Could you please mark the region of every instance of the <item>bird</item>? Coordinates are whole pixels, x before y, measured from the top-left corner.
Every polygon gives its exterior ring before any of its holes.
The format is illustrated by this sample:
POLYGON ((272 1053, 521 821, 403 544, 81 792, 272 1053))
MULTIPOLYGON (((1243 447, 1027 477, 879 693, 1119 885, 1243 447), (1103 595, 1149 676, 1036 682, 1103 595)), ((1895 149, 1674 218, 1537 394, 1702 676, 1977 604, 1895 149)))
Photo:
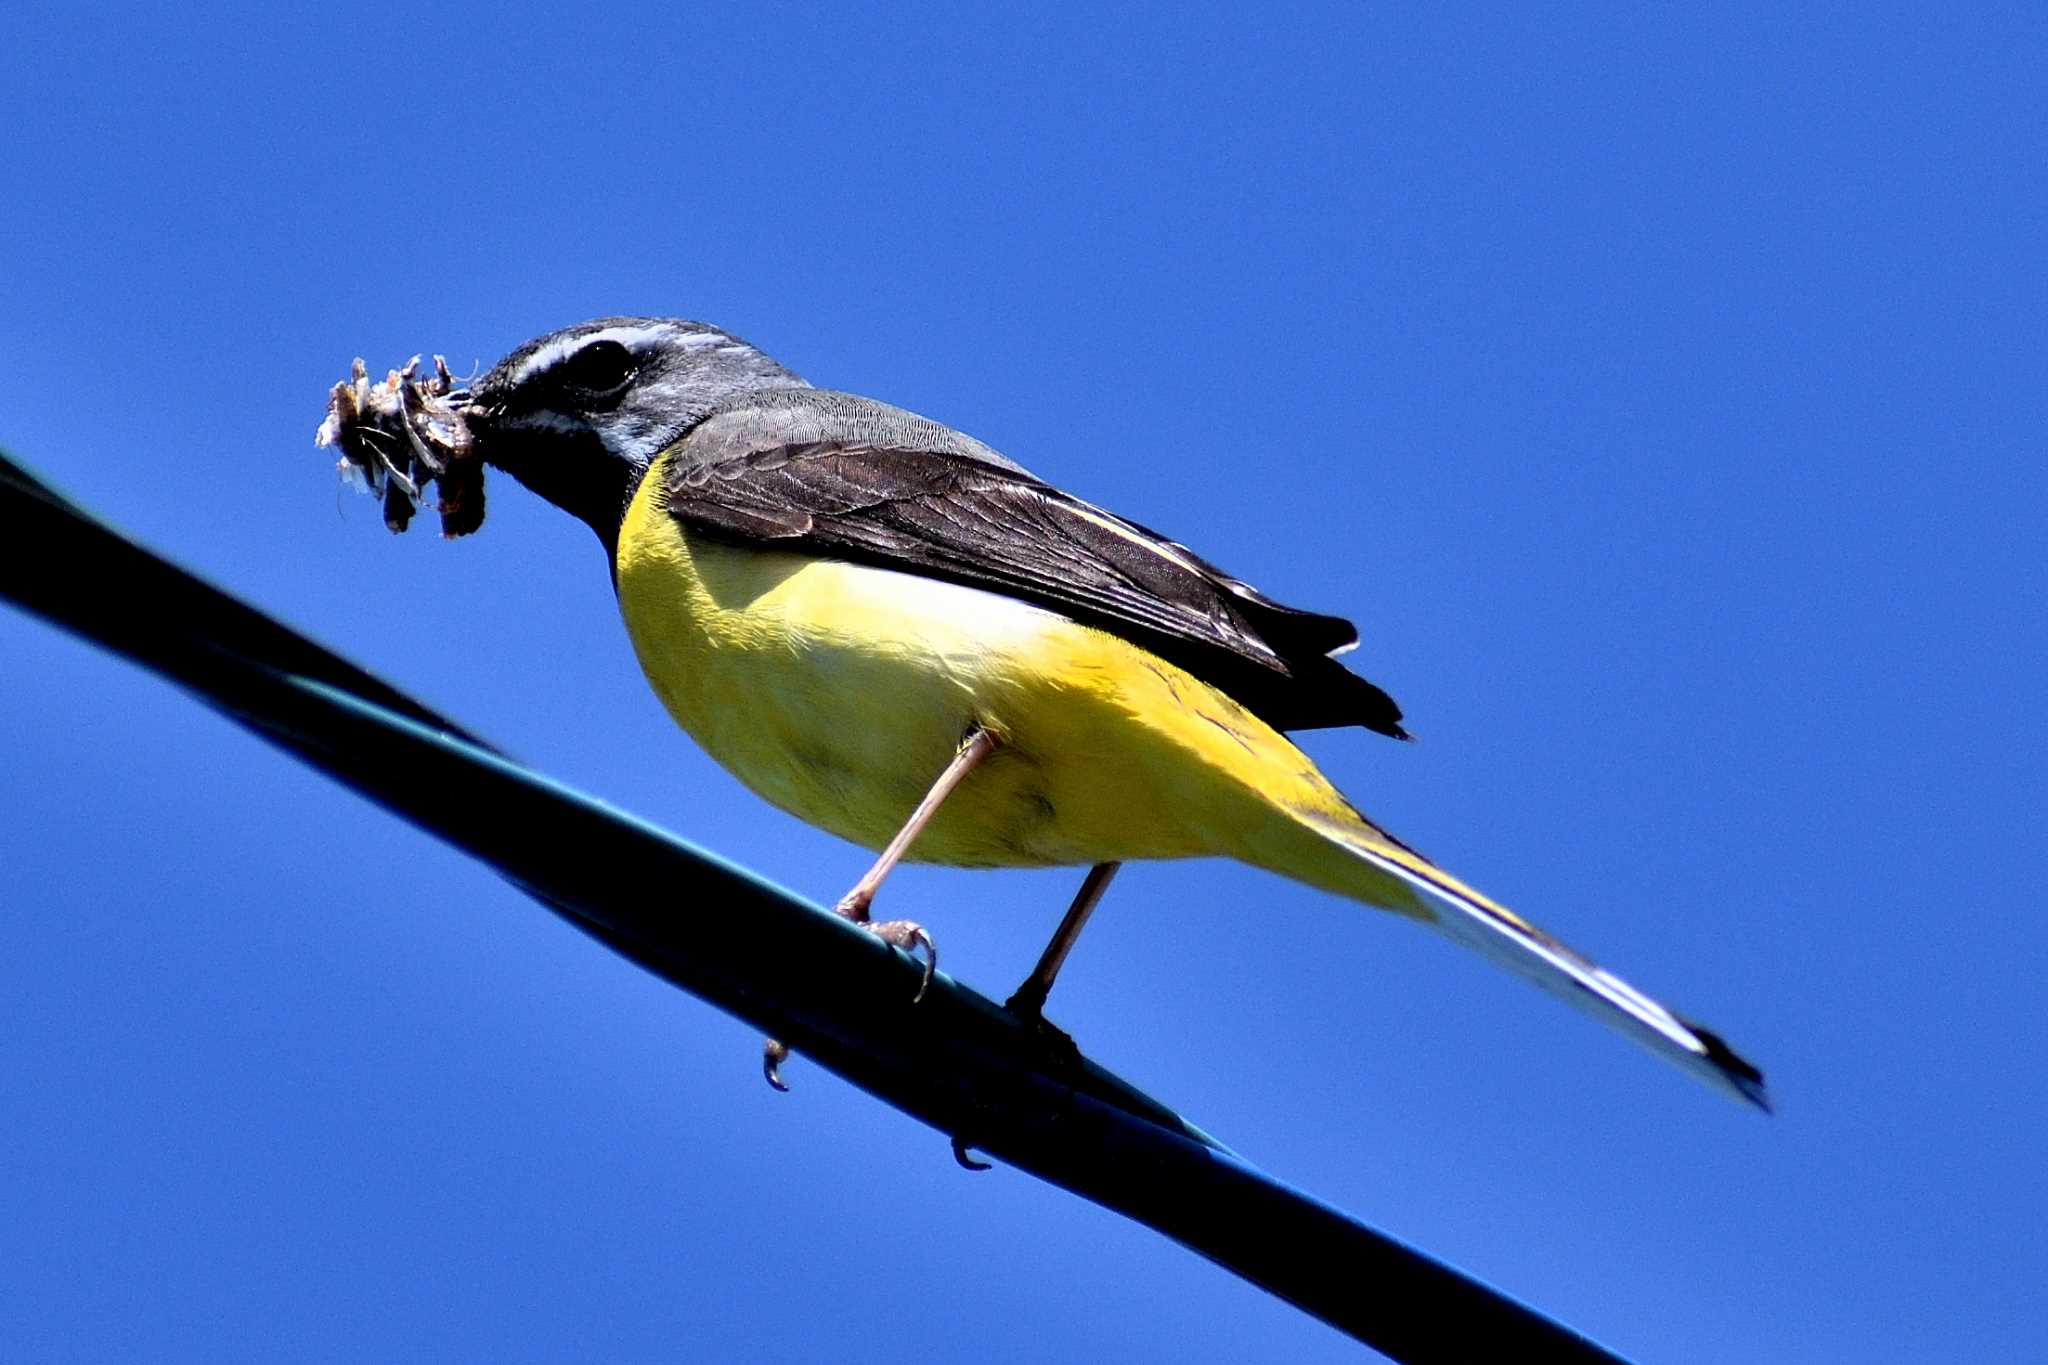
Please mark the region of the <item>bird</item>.
MULTIPOLYGON (((1763 1074, 1714 1033, 1669 1009, 1444 870, 1362 814, 1287 736, 1290 730, 1353 726, 1400 740, 1408 736, 1393 698, 1338 660, 1359 638, 1347 619, 1285 606, 1171 539, 1059 488, 968 434, 873 398, 815 387, 755 346, 714 325, 675 318, 610 316, 553 331, 525 343, 449 398, 476 456, 589 526, 604 547, 627 636, 650 685, 673 720, 739 781, 777 808, 878 854, 833 910, 922 959, 928 985, 938 951, 922 924, 870 914, 885 877, 903 860, 976 868, 1085 867, 1088 871, 1056 934, 1008 1007, 1038 1025, 1057 972, 1118 868, 1130 862, 1222 855, 1424 925, 1579 1007, 1734 1099, 1770 1110, 1763 1074)), ((787 1048, 768 1040, 763 1070, 778 1089, 787 1048)))

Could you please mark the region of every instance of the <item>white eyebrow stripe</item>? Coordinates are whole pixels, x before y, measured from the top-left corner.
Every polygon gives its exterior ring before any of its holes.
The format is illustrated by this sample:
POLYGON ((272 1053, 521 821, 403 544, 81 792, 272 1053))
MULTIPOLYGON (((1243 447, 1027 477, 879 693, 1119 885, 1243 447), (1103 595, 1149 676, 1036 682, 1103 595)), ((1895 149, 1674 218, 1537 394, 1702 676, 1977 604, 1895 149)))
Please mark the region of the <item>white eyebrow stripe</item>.
POLYGON ((579 337, 552 342, 533 354, 522 364, 513 381, 515 385, 525 383, 538 374, 553 366, 582 345, 584 339, 579 337))
MULTIPOLYGON (((607 327, 594 332, 555 341, 538 351, 521 366, 514 383, 525 383, 588 345, 601 340, 615 341, 636 353, 652 341, 675 331, 667 325, 647 325, 607 327)), ((676 339, 683 348, 693 350, 722 346, 738 345, 731 338, 717 331, 683 333, 676 339)))

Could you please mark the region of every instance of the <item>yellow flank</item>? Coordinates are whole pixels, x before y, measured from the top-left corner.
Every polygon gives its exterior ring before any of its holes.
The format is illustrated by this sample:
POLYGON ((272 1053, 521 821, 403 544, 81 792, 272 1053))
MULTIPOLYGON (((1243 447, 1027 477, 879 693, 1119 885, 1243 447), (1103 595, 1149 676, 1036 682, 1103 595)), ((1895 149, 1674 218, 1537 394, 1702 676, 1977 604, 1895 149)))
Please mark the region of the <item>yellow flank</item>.
POLYGON ((1371 904, 1428 917, 1412 888, 1348 850, 1362 847, 1464 897, 1479 897, 1365 823, 1297 747, 1222 692, 1120 638, 1002 595, 900 572, 715 541, 683 530, 663 505, 663 455, 642 481, 621 525, 616 574, 623 618, 642 667, 670 714, 718 761, 764 799, 808 822, 874 850, 889 841, 976 724, 998 740, 994 753, 961 784, 907 854, 913 860, 977 867, 1065 865, 1210 855, 1230 856, 1371 904))

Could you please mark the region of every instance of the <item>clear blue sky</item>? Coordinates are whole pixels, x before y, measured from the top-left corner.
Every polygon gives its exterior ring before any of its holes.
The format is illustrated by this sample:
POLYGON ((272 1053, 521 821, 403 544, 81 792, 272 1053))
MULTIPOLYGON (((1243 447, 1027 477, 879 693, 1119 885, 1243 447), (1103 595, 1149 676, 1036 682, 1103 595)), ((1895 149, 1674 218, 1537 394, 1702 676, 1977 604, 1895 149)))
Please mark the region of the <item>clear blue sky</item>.
MULTIPOLYGON (((1416 17, 1357 6, 962 19, 952 5, 855 17, 788 5, 678 18, 669 7, 446 18, 425 11, 16 14, 0 62, 0 441, 142 539, 571 781, 824 899, 855 878, 866 856, 761 806, 674 733, 636 675, 590 535, 504 480, 475 539, 391 538, 310 444, 326 388, 358 354, 380 367, 435 349, 467 368, 557 325, 616 311, 699 316, 738 331, 820 384, 870 393, 952 422, 1082 494, 1180 538, 1285 600, 1356 617, 1366 640, 1351 660, 1405 703, 1421 744, 1321 733, 1308 746, 1363 807, 1465 876, 1722 1031, 1767 1067, 1782 1114, 1752 1115, 1430 935, 1245 869, 1198 863, 1131 870, 1079 947, 1050 1011, 1097 1056, 1276 1172, 1649 1361, 2037 1360, 2043 1335, 2041 787, 2045 35, 2039 7, 1715 7, 1416 17)), ((157 681, 7 610, 0 615, 0 1353, 16 1359, 1355 1359, 1348 1342, 1172 1245, 1014 1172, 960 1173, 939 1137, 798 1060, 789 1097, 760 1084, 753 1033, 581 939, 477 867, 269 750, 157 681)), ((1078 875, 913 871, 887 902, 933 926, 954 974, 998 997, 1027 969, 1078 875)))

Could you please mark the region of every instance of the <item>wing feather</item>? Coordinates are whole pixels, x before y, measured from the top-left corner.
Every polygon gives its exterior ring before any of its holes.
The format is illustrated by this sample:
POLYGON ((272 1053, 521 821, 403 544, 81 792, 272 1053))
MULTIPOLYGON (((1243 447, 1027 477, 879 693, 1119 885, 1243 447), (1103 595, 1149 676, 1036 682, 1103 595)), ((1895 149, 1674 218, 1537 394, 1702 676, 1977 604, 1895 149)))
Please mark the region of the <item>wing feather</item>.
POLYGON ((1156 533, 1084 502, 1022 472, 952 453, 868 443, 817 441, 772 445, 700 463, 672 465, 666 491, 669 514, 699 532, 853 559, 990 589, 1044 605, 1130 639, 1217 686, 1281 729, 1356 724, 1402 738, 1399 709, 1385 693, 1328 657, 1356 642, 1356 630, 1344 619, 1285 607, 1156 533))

